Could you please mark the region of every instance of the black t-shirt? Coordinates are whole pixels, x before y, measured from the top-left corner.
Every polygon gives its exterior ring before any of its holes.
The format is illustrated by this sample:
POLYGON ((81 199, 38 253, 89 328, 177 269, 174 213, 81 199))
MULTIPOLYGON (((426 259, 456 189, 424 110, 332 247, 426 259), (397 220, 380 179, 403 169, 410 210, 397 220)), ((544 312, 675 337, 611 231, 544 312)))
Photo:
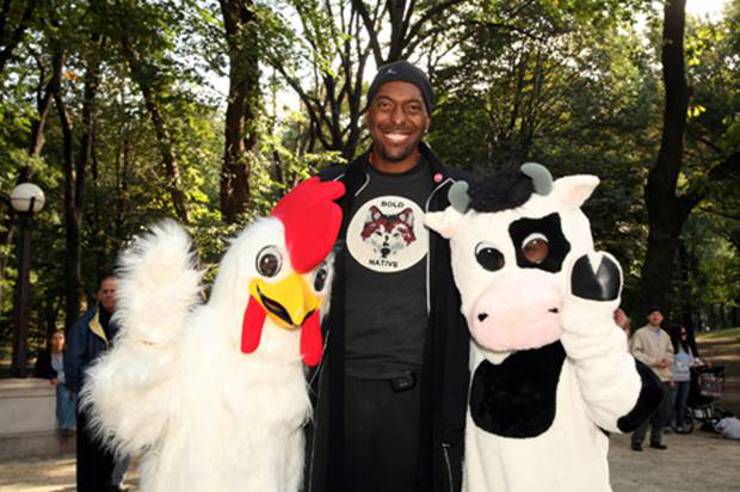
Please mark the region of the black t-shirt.
POLYGON ((427 325, 426 260, 429 247, 429 234, 423 223, 424 206, 434 186, 428 165, 422 158, 414 168, 402 174, 383 174, 368 166, 369 180, 354 199, 346 237, 346 292, 345 353, 347 374, 357 377, 372 379, 383 379, 396 377, 408 370, 417 370, 421 367, 425 332, 427 325))

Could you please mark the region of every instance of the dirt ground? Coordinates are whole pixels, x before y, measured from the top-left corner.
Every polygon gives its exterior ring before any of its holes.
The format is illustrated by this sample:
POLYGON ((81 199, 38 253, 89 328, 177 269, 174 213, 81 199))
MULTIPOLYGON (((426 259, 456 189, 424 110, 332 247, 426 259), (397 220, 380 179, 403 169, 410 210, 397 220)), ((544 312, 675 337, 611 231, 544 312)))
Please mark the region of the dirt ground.
MULTIPOLYGON (((740 491, 740 441, 723 440, 716 434, 697 430, 689 435, 670 434, 664 439, 669 449, 662 451, 647 447, 641 452, 634 452, 629 447, 629 435, 616 435, 611 438, 609 457, 612 486, 615 492, 690 492, 707 490, 712 492, 740 491)), ((31 460, 0 463, 0 491, 47 492, 74 492, 74 456, 60 458, 31 460)), ((718 406, 740 415, 740 330, 732 330, 725 336, 710 336, 699 341, 700 351, 703 358, 726 366, 727 382, 723 398, 717 402, 718 406)), ((125 481, 129 491, 138 491, 135 461, 125 481)))

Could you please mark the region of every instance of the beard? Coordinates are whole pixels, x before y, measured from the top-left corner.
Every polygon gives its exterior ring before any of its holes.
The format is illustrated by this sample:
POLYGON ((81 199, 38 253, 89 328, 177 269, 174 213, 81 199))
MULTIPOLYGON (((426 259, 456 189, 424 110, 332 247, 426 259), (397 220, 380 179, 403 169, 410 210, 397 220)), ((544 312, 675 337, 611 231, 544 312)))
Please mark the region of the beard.
POLYGON ((403 161, 413 154, 417 149, 421 138, 419 137, 411 142, 407 145, 399 149, 384 145, 382 141, 376 140, 373 143, 373 151, 382 159, 389 162, 398 163, 403 161))

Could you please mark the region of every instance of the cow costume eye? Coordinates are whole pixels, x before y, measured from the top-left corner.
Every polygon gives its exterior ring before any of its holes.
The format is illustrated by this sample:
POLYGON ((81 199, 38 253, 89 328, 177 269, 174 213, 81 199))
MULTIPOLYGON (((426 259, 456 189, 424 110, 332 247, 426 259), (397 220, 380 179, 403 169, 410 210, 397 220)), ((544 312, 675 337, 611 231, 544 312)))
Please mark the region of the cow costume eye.
POLYGON ((256 260, 256 267, 258 272, 262 275, 269 278, 275 276, 280 271, 282 264, 282 257, 275 246, 267 246, 258 253, 256 260))
POLYGON ((483 242, 476 244, 475 252, 475 256, 478 263, 485 269, 489 271, 496 271, 502 268, 505 262, 503 255, 500 251, 490 244, 483 242))
POLYGON ((522 252, 527 261, 533 264, 540 264, 547 258, 549 251, 549 244, 547 239, 542 233, 533 233, 526 237, 522 244, 522 252))

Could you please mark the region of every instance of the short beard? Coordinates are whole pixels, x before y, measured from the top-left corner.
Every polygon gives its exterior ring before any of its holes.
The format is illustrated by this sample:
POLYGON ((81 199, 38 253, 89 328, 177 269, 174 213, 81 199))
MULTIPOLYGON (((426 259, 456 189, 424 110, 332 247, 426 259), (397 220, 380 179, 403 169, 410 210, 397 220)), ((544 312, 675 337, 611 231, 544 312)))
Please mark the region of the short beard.
POLYGON ((373 150, 377 156, 386 161, 394 163, 399 163, 403 161, 413 154, 418 147, 420 142, 420 139, 407 147, 400 155, 396 156, 392 156, 387 153, 385 147, 381 144, 374 142, 373 146, 373 150))

